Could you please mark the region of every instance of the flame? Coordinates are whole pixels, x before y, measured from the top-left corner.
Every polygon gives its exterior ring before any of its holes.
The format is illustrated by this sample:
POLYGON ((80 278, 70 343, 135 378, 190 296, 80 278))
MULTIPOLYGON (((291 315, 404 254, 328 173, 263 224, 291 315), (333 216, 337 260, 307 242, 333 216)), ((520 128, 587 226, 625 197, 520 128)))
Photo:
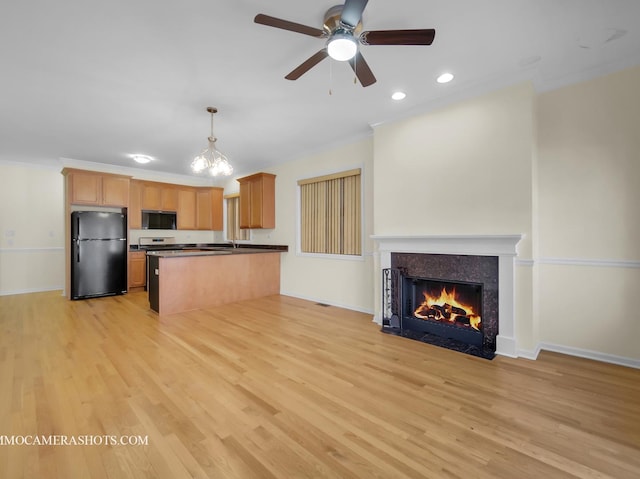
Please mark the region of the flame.
POLYGON ((474 311, 472 306, 461 303, 457 298, 455 287, 450 291, 443 287, 438 297, 430 296, 427 292, 423 292, 424 300, 414 313, 415 316, 421 319, 433 319, 445 322, 454 323, 457 321, 466 324, 475 329, 480 331, 481 321, 481 316, 474 311))

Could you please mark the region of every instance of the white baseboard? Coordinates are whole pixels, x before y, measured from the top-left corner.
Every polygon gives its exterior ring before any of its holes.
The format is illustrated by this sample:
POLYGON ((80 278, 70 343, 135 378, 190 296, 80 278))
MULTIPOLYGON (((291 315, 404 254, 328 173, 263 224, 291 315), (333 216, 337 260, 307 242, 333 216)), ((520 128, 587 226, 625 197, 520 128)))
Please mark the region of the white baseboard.
POLYGON ((55 286, 57 287, 41 288, 33 288, 18 290, 10 290, 0 291, 0 296, 5 296, 23 294, 34 293, 54 291, 63 290, 63 286, 55 286))
POLYGON ((536 360, 540 352, 540 346, 538 345, 534 350, 530 350, 518 349, 518 357, 530 360, 536 360))
POLYGON ((363 313, 368 314, 374 315, 374 311, 367 309, 358 307, 353 305, 343 304, 326 300, 326 299, 301 295, 294 293, 285 291, 281 291, 280 294, 283 295, 314 302, 319 303, 326 304, 332 306, 355 311, 363 313))
POLYGON ((589 350, 550 343, 542 342, 538 346, 538 352, 541 350, 556 352, 572 356, 580 357, 597 361, 620 365, 633 368, 640 369, 640 359, 630 358, 589 350))

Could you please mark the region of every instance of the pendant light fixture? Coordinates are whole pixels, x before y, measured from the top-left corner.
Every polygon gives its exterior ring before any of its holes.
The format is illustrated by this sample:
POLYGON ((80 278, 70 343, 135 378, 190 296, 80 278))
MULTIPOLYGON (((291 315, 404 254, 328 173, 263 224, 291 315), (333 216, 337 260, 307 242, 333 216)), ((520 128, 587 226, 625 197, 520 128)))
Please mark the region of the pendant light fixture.
POLYGON ((206 171, 212 176, 228 176, 233 173, 233 169, 226 156, 216 149, 215 144, 217 139, 213 133, 213 116, 218 110, 214 107, 207 107, 207 112, 211 113, 211 134, 208 138, 208 147, 205 149, 192 161, 191 166, 193 172, 198 173, 206 171))

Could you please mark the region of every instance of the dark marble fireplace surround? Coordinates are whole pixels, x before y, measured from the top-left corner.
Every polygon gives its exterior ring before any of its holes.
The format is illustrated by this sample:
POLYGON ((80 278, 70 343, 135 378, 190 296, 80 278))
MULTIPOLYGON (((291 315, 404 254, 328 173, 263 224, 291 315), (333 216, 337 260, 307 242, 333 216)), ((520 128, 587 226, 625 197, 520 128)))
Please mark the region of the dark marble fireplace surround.
POLYGON ((391 253, 391 267, 400 270, 405 276, 454 282, 482 284, 482 329, 484 337, 483 348, 489 357, 496 351, 496 339, 498 332, 499 317, 498 278, 498 256, 492 256, 437 254, 407 253, 391 253))

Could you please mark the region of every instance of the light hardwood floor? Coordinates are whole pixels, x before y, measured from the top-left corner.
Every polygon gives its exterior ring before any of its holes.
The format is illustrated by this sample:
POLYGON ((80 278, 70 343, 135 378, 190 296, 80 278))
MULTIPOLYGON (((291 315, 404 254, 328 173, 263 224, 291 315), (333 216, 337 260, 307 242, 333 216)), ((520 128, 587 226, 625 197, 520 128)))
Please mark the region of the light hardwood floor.
POLYGON ((0 297, 0 440, 0 478, 8 478, 432 478, 640 478, 640 371, 551 353, 542 353, 537 362, 499 357, 489 361, 381 333, 368 315, 279 296, 160 318, 148 310, 145 293, 72 302, 55 292, 0 297), (10 436, 148 436, 148 445, 70 446, 5 445, 10 436))

